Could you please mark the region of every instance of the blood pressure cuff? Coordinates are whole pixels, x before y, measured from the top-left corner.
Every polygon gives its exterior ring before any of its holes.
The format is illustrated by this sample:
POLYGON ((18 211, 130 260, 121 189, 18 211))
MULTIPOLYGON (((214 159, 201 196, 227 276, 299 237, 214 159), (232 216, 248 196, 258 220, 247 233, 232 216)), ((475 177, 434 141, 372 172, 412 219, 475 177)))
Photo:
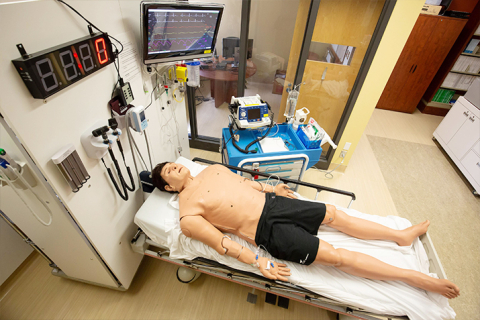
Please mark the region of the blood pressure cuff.
POLYGON ((277 196, 273 193, 267 193, 265 205, 257 227, 255 238, 255 242, 258 246, 262 245, 273 257, 306 265, 309 265, 314 262, 318 251, 319 243, 319 239, 316 235, 326 213, 326 206, 322 203, 306 201, 277 196))

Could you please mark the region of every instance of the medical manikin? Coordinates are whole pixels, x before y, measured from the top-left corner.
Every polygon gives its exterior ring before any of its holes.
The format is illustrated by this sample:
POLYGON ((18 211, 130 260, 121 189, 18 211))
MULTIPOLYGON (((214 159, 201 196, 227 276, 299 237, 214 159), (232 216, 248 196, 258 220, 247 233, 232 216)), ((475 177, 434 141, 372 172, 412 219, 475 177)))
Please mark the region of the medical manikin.
POLYGON ((281 264, 263 257, 260 250, 253 252, 230 239, 222 232, 233 233, 256 247, 267 251, 276 258, 307 265, 314 263, 335 267, 350 274, 376 280, 399 280, 411 285, 425 290, 439 293, 448 298, 456 298, 459 294, 459 288, 453 283, 445 279, 436 279, 417 271, 394 267, 368 255, 343 249, 335 249, 328 243, 316 237, 320 224, 325 224, 356 238, 370 240, 381 239, 394 241, 401 246, 409 246, 416 237, 426 233, 429 224, 429 220, 404 230, 395 230, 373 222, 349 216, 332 205, 327 205, 316 202, 298 200, 286 184, 279 184, 274 187, 246 179, 219 165, 213 165, 208 167, 195 177, 191 176, 189 169, 178 163, 164 163, 156 166, 152 174, 154 185, 163 191, 179 192, 180 227, 186 236, 198 240, 215 249, 218 253, 227 255, 247 264, 257 267, 266 278, 287 281, 290 271, 285 264, 281 264))

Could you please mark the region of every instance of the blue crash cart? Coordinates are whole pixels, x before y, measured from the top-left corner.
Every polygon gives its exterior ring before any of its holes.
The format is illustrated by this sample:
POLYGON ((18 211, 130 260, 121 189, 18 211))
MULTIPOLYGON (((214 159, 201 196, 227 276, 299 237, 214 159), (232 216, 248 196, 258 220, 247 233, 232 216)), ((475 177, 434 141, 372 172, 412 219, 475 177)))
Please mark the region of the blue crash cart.
MULTIPOLYGON (((282 124, 272 127, 268 137, 279 137, 283 139, 285 146, 290 150, 286 151, 264 153, 259 142, 251 146, 248 150, 255 150, 258 152, 246 154, 239 151, 233 146, 231 136, 228 128, 223 128, 221 145, 222 163, 243 168, 257 171, 295 180, 301 180, 305 171, 314 165, 319 161, 322 151, 321 147, 313 149, 307 149, 290 125, 286 124, 282 124)), ((258 129, 242 130, 234 131, 234 134, 238 134, 240 138, 237 144, 243 149, 258 137, 262 137, 267 128, 263 127, 258 129)), ((265 177, 255 176, 255 181, 266 182, 265 177)), ((240 175, 251 178, 250 174, 239 172, 240 175)), ((296 189, 296 184, 290 187, 296 189)))

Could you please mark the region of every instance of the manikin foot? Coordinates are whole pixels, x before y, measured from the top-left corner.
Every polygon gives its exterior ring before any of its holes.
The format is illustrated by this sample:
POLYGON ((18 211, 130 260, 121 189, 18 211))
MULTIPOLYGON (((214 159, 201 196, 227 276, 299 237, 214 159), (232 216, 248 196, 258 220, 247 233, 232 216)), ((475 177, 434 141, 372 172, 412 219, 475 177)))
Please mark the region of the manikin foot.
POLYGON ((458 286, 457 286, 452 282, 448 280, 444 279, 439 279, 431 278, 423 287, 425 290, 438 293, 449 299, 451 299, 455 298, 460 295, 460 290, 458 286))
POLYGON ((399 246, 408 246, 412 244, 415 238, 426 233, 429 226, 430 222, 431 221, 427 220, 422 223, 413 226, 406 229, 402 230, 401 238, 397 242, 399 246))

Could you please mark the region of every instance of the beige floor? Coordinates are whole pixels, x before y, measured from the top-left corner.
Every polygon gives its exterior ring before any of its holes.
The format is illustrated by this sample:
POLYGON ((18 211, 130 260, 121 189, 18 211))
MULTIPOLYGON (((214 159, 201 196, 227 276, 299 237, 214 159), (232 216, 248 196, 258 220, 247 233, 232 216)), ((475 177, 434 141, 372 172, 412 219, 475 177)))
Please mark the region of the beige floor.
MULTIPOLYGON (((255 306, 246 302, 248 288, 209 276, 203 276, 191 285, 180 284, 175 277, 176 266, 149 258, 144 259, 130 289, 126 292, 119 292, 54 277, 49 274, 51 268, 37 255, 33 255, 0 289, 0 319, 204 319, 328 319, 327 313, 319 309, 292 301, 288 310, 264 304, 264 294, 259 294, 258 302, 255 306)), ((354 192, 357 198, 352 207, 360 211, 383 216, 392 215, 402 215, 395 203, 397 195, 391 191, 396 182, 383 174, 368 137, 388 138, 390 143, 401 142, 411 142, 434 147, 431 139, 433 131, 443 118, 425 115, 417 112, 411 115, 376 109, 345 173, 334 173, 334 179, 328 180, 321 171, 309 169, 304 180, 354 192)), ((466 265, 467 260, 455 259, 440 255, 451 280, 463 283, 462 292, 468 292, 474 297, 460 297, 451 304, 458 314, 457 319, 479 319, 479 289, 475 288, 469 279, 479 273, 472 274, 467 271, 476 269, 478 265, 466 265), (478 302, 467 311, 461 307, 467 301, 478 302), (452 272, 457 269, 463 272, 452 272)), ((429 217, 433 224, 438 221, 436 228, 444 228, 441 233, 451 236, 449 225, 442 219, 435 219, 435 212, 431 212, 429 217)), ((191 156, 220 161, 219 154, 191 149, 191 156)), ((348 198, 323 194, 320 198, 344 206, 348 204, 348 198)), ((463 180, 457 175, 447 175, 444 184, 452 184, 463 180)), ((462 207, 460 202, 458 212, 468 210, 470 214, 479 214, 470 206, 462 207)), ((472 196, 469 189, 464 186, 458 188, 465 198, 472 196)), ((314 193, 307 191, 300 192, 307 196, 314 197, 314 193)), ((433 164, 426 162, 417 165, 427 167, 433 164)), ((439 195, 429 194, 429 202, 439 195)), ((477 230, 480 225, 472 225, 472 230, 477 230)))

